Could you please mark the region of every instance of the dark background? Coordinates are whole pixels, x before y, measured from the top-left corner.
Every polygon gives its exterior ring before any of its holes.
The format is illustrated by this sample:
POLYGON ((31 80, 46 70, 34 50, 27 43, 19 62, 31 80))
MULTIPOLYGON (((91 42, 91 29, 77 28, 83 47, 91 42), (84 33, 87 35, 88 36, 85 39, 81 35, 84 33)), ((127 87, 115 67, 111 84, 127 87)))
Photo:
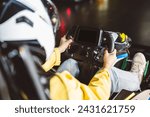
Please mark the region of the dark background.
POLYGON ((108 30, 122 32, 126 33, 128 36, 132 38, 134 47, 135 46, 142 47, 149 47, 150 45, 150 0, 81 0, 81 2, 72 2, 76 0, 53 0, 56 5, 58 8, 60 14, 61 22, 62 26, 61 24, 59 35, 64 35, 72 25, 77 24, 87 26, 100 27, 104 29, 104 30, 108 30))

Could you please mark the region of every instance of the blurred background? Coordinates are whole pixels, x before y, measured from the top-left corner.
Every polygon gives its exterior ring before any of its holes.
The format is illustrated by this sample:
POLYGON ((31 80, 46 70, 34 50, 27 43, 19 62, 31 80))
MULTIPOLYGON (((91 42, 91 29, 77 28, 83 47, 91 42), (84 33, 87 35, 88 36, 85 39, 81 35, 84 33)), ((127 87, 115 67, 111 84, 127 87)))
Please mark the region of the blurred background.
POLYGON ((129 37, 131 37, 133 41, 133 46, 131 47, 136 47, 141 48, 139 47, 145 48, 149 48, 150 46, 150 0, 53 0, 53 1, 56 5, 59 11, 61 21, 61 25, 60 29, 58 33, 59 36, 63 36, 68 30, 69 28, 75 24, 80 25, 96 27, 100 27, 105 30, 108 30, 122 32, 126 33, 129 37))

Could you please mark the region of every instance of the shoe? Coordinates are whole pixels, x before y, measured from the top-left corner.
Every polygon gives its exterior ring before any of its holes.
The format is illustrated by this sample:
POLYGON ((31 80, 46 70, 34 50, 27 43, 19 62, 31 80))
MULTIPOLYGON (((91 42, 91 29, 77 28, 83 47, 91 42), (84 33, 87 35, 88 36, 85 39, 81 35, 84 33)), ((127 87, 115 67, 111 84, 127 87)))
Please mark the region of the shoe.
POLYGON ((146 60, 145 56, 141 53, 136 53, 133 58, 132 66, 130 71, 136 73, 138 73, 138 77, 141 84, 142 81, 144 72, 146 64, 146 60))

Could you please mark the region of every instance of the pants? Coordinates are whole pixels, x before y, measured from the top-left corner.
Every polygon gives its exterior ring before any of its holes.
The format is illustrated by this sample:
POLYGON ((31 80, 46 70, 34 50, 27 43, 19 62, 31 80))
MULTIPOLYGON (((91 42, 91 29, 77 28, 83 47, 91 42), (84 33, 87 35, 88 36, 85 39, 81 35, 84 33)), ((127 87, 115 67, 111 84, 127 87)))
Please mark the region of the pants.
MULTIPOLYGON (((124 89, 131 91, 136 91, 140 89, 140 82, 138 78, 138 74, 136 73, 131 72, 122 70, 115 67, 113 67, 109 70, 111 82, 111 94, 115 92, 119 92, 123 89, 124 89)), ((66 70, 71 73, 74 77, 77 77, 79 75, 80 71, 78 66, 78 62, 76 60, 72 59, 67 59, 69 60, 64 61, 58 69, 57 72, 61 72, 65 70, 66 70)))

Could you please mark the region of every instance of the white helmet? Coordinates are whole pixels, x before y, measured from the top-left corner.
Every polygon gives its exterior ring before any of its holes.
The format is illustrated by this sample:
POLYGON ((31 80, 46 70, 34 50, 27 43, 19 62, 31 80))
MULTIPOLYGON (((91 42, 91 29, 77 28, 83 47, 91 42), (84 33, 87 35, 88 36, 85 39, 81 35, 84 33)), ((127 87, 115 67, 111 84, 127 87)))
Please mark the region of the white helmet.
POLYGON ((46 59, 48 59, 53 51, 55 44, 55 39, 54 35, 53 28, 48 12, 45 6, 44 5, 44 0, 10 0, 7 2, 3 3, 4 5, 3 11, 2 11, 0 19, 0 42, 28 42, 37 41, 39 45, 43 48, 44 48, 46 55, 46 59))

